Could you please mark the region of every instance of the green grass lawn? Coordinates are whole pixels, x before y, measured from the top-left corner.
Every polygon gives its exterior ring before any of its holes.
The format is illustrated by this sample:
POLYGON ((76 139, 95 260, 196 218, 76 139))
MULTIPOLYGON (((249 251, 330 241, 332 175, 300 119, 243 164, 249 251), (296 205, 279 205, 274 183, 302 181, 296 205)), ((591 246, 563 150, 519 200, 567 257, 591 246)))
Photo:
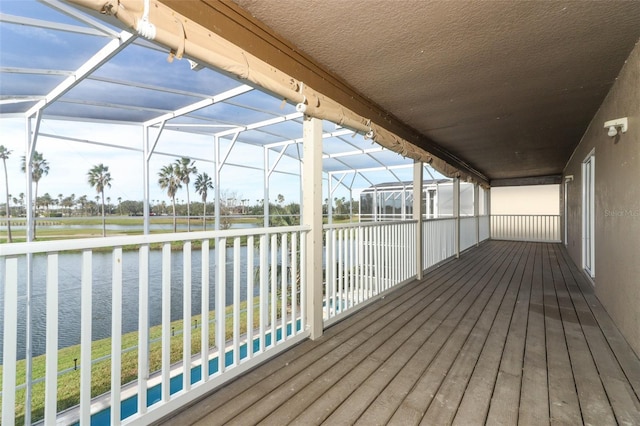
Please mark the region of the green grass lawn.
MULTIPOLYGON (((71 370, 58 375, 58 400, 57 411, 59 412, 79 404, 80 398, 80 345, 58 350, 58 371, 71 370), (78 370, 73 370, 75 360, 77 360, 78 370)), ((93 397, 109 392, 111 388, 111 339, 107 338, 92 342, 92 386, 91 393, 93 397)), ((138 332, 132 332, 122 336, 121 384, 125 384, 138 379, 138 332)), ((161 325, 150 327, 149 372, 160 371, 162 362, 161 333, 161 325)), ((171 337, 171 348, 170 363, 172 364, 182 360, 183 348, 183 320, 178 320, 170 323, 176 334, 171 337)), ((32 386, 32 421, 38 421, 44 417, 44 391, 45 383, 42 381, 32 386)), ((192 316, 191 355, 201 353, 201 315, 192 316), (198 326, 193 328, 197 321, 198 326)), ((25 387, 16 392, 16 424, 24 424, 25 396, 25 387)), ((46 354, 33 358, 32 367, 33 371, 32 376, 34 381, 45 376, 46 354)), ((225 309, 227 314, 225 340, 233 339, 233 307, 229 306, 225 309)), ((25 383, 25 359, 17 362, 16 374, 18 387, 25 383)), ((247 334, 246 302, 242 302, 240 308, 240 334, 247 334)), ((210 311, 209 316, 210 323, 209 334, 209 347, 215 346, 215 327, 212 321, 215 317, 215 311, 210 311)), ((255 309, 253 329, 259 327, 259 310, 255 309)), ((3 367, 0 365, 0 383, 2 379, 3 367)))
MULTIPOLYGON (((102 237, 102 229, 90 227, 102 225, 101 217, 72 217, 70 218, 41 218, 37 219, 36 241, 42 241, 102 237), (66 225, 81 226, 87 226, 87 228, 51 228, 46 225, 55 225, 62 226, 66 225)), ((143 217, 111 216, 106 219, 106 225, 135 226, 139 228, 112 231, 107 229, 107 236, 141 235, 143 228, 143 217)), ((171 225, 173 221, 172 216, 155 216, 150 218, 150 224, 157 224, 171 225)), ((14 242, 26 242, 26 229, 12 229, 12 238, 14 242)), ((255 223, 260 227, 262 220, 254 218, 234 218, 233 223, 255 223)), ((202 219, 191 218, 191 231, 202 231, 202 219)), ((0 242, 6 242, 7 234, 6 226, 0 230, 0 242)), ((213 218, 207 218, 207 230, 213 230, 213 218)), ((171 232, 166 230, 151 230, 151 234, 157 234, 171 232)), ((188 221, 184 218, 179 218, 176 223, 186 225, 188 221)))

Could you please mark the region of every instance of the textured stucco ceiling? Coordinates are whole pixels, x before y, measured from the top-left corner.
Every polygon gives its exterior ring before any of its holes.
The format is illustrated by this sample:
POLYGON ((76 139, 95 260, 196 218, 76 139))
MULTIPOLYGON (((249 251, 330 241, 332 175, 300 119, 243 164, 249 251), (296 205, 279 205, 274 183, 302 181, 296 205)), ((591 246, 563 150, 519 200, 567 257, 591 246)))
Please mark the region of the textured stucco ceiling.
POLYGON ((305 1, 295 0, 234 0, 244 9, 375 103, 492 179, 540 176, 560 173, 640 36, 640 2, 607 1, 603 2, 569 1, 542 2, 373 0, 348 1, 340 0, 305 1))

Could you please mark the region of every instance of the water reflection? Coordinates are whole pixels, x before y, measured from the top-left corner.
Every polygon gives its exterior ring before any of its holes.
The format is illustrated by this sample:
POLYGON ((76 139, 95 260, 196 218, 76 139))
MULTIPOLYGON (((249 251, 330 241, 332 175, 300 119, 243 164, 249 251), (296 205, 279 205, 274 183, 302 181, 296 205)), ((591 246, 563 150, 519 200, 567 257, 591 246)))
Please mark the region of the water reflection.
MULTIPOLYGON (((59 258, 59 301, 58 305, 59 325, 59 348, 80 344, 81 300, 81 275, 82 253, 60 253, 59 258)), ((92 340, 97 340, 111 336, 112 278, 112 254, 108 252, 95 252, 92 257, 92 340)), ((46 281, 47 259, 45 255, 33 255, 33 288, 32 307, 33 329, 33 355, 37 356, 45 352, 46 319, 46 281)), ((139 284, 138 279, 139 273, 138 250, 123 252, 123 307, 122 332, 127 333, 138 329, 139 284)), ((152 250, 149 254, 149 321, 152 326, 161 323, 162 305, 162 263, 160 250, 152 250)), ((183 318, 183 251, 171 252, 171 321, 183 318)), ((202 254, 201 250, 193 250, 191 262, 191 277, 192 289, 190 295, 193 315, 199 315, 201 310, 202 254)), ((21 359, 25 355, 26 279, 24 275, 19 277, 18 336, 18 354, 21 359)), ((233 270, 234 254, 232 248, 226 248, 226 304, 230 305, 233 300, 233 270)), ((210 311, 215 306, 216 264, 216 250, 212 248, 209 252, 210 311)), ((240 299, 246 301, 247 247, 243 246, 240 252, 240 280, 241 284, 240 299)), ((18 259, 20 274, 26 270, 26 255, 18 259)), ((4 290, 0 294, 0 318, 4 313, 4 290)), ((258 264, 258 254, 254 253, 254 266, 250 270, 254 274, 258 264)), ((4 278, 4 262, 0 262, 0 274, 4 278)), ((0 326, 0 342, 3 342, 3 330, 0 326)), ((254 295, 258 294, 256 287, 254 295)))

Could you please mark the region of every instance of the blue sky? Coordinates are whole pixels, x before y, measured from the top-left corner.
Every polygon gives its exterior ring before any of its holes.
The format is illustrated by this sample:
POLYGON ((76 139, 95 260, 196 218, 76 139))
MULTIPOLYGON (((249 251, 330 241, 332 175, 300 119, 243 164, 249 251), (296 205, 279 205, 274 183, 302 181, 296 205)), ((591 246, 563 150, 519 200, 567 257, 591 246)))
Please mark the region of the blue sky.
MULTIPOLYGON (((45 111, 36 150, 42 153, 50 165, 50 173, 39 182, 39 196, 48 193, 56 199, 58 194, 95 197, 95 191, 87 184, 87 172, 93 166, 101 163, 109 167, 113 180, 106 194, 113 200, 141 200, 143 196, 142 153, 57 138, 64 137, 142 149, 142 122, 243 84, 208 68, 198 72, 191 71, 187 60, 167 62, 167 51, 130 45, 86 79, 45 111), (53 116, 100 118, 133 122, 129 125, 54 119, 53 116), (131 82, 129 86, 110 83, 105 79, 131 82), (151 90, 150 86, 168 88, 172 93, 151 90), (118 104, 124 108, 113 108, 108 104, 118 104)), ((0 75, 0 100, 31 95, 44 96, 66 77, 58 72, 74 71, 111 40, 106 37, 89 36, 53 29, 19 25, 4 22, 0 26, 0 68, 36 69, 36 73, 3 71, 0 75)), ((219 103, 172 121, 179 123, 195 123, 243 125, 294 112, 294 106, 257 90, 234 97, 229 103, 219 103)), ((170 200, 157 185, 157 174, 161 167, 181 156, 196 158, 196 168, 214 176, 214 164, 203 159, 213 159, 213 137, 199 134, 178 132, 165 129, 155 151, 170 153, 170 156, 155 154, 150 161, 150 198, 153 202, 170 200)), ((254 203, 264 197, 264 181, 262 169, 264 165, 262 148, 238 142, 229 157, 228 162, 247 166, 243 168, 226 165, 222 170, 221 190, 254 203)), ((20 168, 20 159, 25 153, 25 118, 17 118, 34 103, 11 103, 0 104, 0 142, 13 152, 7 163, 11 195, 15 196, 25 191, 26 179, 20 168)), ((88 28, 85 24, 32 0, 0 0, 0 12, 7 14, 88 28)), ((291 175, 299 172, 298 161, 284 156, 276 170, 290 174, 273 173, 270 180, 270 200, 283 193, 286 201, 300 201, 299 177, 291 175)), ((267 127, 264 132, 252 131, 242 133, 239 140, 260 144, 302 137, 302 127, 299 122, 291 121, 267 127)), ((372 148, 372 144, 361 137, 346 136, 341 140, 336 138, 324 141, 326 153, 372 148)), ((393 181, 395 177, 387 172, 369 172, 368 177, 374 183, 393 181)), ((398 156, 389 151, 374 154, 384 163, 398 162, 398 156)), ((411 180, 411 168, 394 172, 400 180, 411 180)), ((355 191, 370 186, 366 180, 359 178, 352 182, 355 191)), ((372 167, 381 165, 364 158, 356 167, 372 167)), ((324 160, 327 167, 346 168, 336 160, 324 160)), ((341 187, 331 197, 349 197, 348 192, 341 187)), ((179 200, 187 200, 184 188, 178 195, 179 200)), ((333 124, 325 123, 325 130, 336 130, 333 124)), ((0 196, 4 198, 4 185, 0 186, 0 196)), ((348 177, 343 181, 350 185, 353 178, 348 177)), ((277 156, 275 151, 271 156, 271 165, 277 156)), ((191 200, 197 198, 191 186, 191 200)))

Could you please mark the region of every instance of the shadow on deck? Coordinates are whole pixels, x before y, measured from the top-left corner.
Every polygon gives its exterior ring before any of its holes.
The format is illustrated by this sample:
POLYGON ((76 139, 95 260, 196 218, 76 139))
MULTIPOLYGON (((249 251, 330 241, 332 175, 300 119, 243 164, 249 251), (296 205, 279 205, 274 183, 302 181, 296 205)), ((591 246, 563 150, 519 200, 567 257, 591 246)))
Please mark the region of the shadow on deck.
POLYGON ((327 330, 318 341, 307 341, 273 359, 166 420, 166 424, 323 424, 463 424, 543 424, 551 422, 566 424, 640 424, 640 362, 596 298, 592 288, 559 244, 490 241, 432 272, 421 281, 411 283, 327 330))

